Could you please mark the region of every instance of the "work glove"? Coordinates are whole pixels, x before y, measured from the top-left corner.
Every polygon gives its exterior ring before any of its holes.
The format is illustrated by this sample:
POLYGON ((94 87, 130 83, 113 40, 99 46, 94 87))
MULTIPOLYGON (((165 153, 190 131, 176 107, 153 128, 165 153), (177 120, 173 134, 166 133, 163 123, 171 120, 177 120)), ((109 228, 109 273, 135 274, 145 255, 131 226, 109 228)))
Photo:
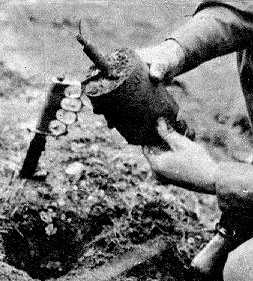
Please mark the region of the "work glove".
POLYGON ((144 147, 143 150, 144 154, 148 161, 152 169, 155 178, 164 184, 173 184, 190 190, 204 193, 215 194, 215 186, 214 184, 215 172, 218 165, 211 157, 204 147, 200 144, 194 142, 176 132, 173 128, 168 128, 168 126, 163 118, 158 120, 158 133, 169 146, 171 150, 167 151, 164 151, 156 147, 144 147))
POLYGON ((144 48, 135 50, 136 52, 145 63, 147 63, 150 68, 150 78, 156 81, 160 81, 164 80, 165 84, 170 84, 173 78, 180 73, 183 68, 185 61, 185 56, 183 48, 173 39, 169 39, 158 45, 151 47, 144 48))

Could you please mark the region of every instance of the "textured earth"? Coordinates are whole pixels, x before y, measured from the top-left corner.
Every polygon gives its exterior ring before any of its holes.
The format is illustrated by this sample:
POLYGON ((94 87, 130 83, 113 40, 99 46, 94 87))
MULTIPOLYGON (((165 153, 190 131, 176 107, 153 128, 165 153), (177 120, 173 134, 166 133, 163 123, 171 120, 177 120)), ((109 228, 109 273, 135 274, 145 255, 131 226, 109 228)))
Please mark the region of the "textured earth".
MULTIPOLYGON (((85 34, 106 54, 122 46, 134 49, 160 42, 175 28, 186 21, 197 4, 189 1, 162 1, 158 4, 154 1, 75 1, 34 1, 2 1, 0 5, 1 60, 0 65, 0 178, 1 196, 0 219, 1 223, 0 264, 0 280, 7 280, 103 280, 202 280, 189 266, 191 259, 213 235, 214 226, 220 216, 215 197, 193 193, 174 186, 163 186, 152 179, 148 164, 142 155, 140 147, 128 145, 124 139, 115 129, 109 130, 103 116, 94 115, 88 106, 79 113, 78 122, 70 126, 68 135, 56 139, 48 136, 47 145, 39 164, 39 172, 47 176, 45 181, 21 180, 17 177, 28 148, 43 103, 53 77, 64 74, 71 80, 82 81, 83 73, 91 65, 74 38, 80 18, 85 34)), ((197 69, 178 78, 187 84, 187 94, 180 92, 175 97, 179 102, 182 114, 196 131, 198 141, 204 143, 216 160, 245 160, 252 148, 252 140, 243 97, 239 86, 234 55, 206 63, 197 69)))

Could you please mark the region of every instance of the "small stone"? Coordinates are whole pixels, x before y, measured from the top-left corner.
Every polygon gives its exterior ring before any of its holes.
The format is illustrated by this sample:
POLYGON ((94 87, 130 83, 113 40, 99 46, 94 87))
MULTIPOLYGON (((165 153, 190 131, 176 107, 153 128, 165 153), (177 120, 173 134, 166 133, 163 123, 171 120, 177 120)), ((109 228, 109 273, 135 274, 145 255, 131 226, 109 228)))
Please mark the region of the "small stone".
POLYGON ((195 239, 193 237, 189 237, 187 241, 190 246, 194 246, 195 244, 195 239))
POLYGON ((91 201, 90 202, 95 200, 94 196, 90 195, 87 199, 87 201, 91 201))
POLYGON ((73 162, 75 163, 72 163, 66 168, 65 173, 70 176, 74 176, 77 180, 78 179, 80 178, 83 171, 84 171, 85 167, 82 163, 78 162, 73 162))
POLYGON ((60 208, 61 207, 65 206, 66 203, 65 202, 62 198, 58 200, 58 204, 60 208))
POLYGON ((77 185, 73 185, 72 188, 75 192, 76 191, 78 190, 78 186, 77 185))
POLYGON ((97 144, 93 144, 89 147, 91 148, 89 149, 92 153, 97 154, 100 148, 101 147, 97 144))
POLYGON ((57 227, 56 229, 52 223, 50 223, 45 229, 46 234, 49 236, 56 234, 57 231, 57 227))

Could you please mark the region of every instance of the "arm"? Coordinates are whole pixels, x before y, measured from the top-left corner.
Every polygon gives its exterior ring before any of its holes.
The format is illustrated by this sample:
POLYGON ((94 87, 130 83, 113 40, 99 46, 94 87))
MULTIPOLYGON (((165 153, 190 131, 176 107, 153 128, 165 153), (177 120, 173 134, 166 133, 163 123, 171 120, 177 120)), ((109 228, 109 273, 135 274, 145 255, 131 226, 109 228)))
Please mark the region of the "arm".
POLYGON ((143 60, 150 65, 150 76, 155 79, 161 80, 165 77, 166 82, 170 82, 175 76, 190 70, 202 63, 213 58, 246 48, 252 44, 253 28, 253 14, 238 10, 228 5, 222 5, 217 2, 210 5, 200 5, 196 12, 189 22, 172 33, 166 41, 156 46, 138 50, 137 51, 143 60))
POLYGON ((249 164, 229 162, 222 162, 218 163, 211 158, 209 154, 202 145, 198 144, 179 134, 173 129, 168 130, 163 119, 159 121, 158 131, 160 135, 169 145, 171 149, 170 151, 163 151, 159 150, 145 149, 144 153, 149 163, 156 178, 166 184, 173 184, 192 191, 216 195, 218 196, 219 205, 222 211, 231 210, 233 209, 243 211, 253 210, 253 166, 249 164))
POLYGON ((210 59, 247 48, 253 43, 253 15, 250 17, 248 13, 240 12, 232 7, 216 5, 211 6, 204 6, 199 8, 196 13, 188 23, 171 34, 170 38, 177 41, 184 51, 185 53, 185 63, 181 72, 187 71, 210 59))
POLYGON ((214 181, 215 181, 216 191, 218 198, 219 206, 222 211, 230 210, 230 212, 233 210, 237 211, 237 210, 248 212, 253 210, 253 166, 249 164, 243 163, 226 162, 222 162, 218 165, 218 169, 216 171, 214 181))

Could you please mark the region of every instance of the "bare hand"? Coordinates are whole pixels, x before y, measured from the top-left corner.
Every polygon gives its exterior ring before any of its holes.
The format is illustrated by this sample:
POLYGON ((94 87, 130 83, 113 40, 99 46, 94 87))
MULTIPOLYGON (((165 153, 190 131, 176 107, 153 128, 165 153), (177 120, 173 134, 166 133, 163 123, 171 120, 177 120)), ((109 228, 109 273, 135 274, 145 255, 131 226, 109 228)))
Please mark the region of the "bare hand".
POLYGON ((174 40, 170 39, 156 46, 136 50, 137 53, 143 61, 147 63, 150 67, 150 76, 153 80, 157 80, 159 81, 163 80, 169 84, 174 77, 179 74, 183 67, 185 59, 185 55, 183 50, 179 44, 174 40))
POLYGON ((178 133, 172 128, 168 130, 166 123, 164 119, 159 119, 158 124, 158 133, 171 148, 171 151, 163 151, 156 148, 144 148, 144 153, 149 163, 156 178, 166 184, 174 184, 194 191, 212 194, 215 194, 214 178, 216 169, 218 164, 211 158, 209 154, 203 146, 192 141, 178 133))

